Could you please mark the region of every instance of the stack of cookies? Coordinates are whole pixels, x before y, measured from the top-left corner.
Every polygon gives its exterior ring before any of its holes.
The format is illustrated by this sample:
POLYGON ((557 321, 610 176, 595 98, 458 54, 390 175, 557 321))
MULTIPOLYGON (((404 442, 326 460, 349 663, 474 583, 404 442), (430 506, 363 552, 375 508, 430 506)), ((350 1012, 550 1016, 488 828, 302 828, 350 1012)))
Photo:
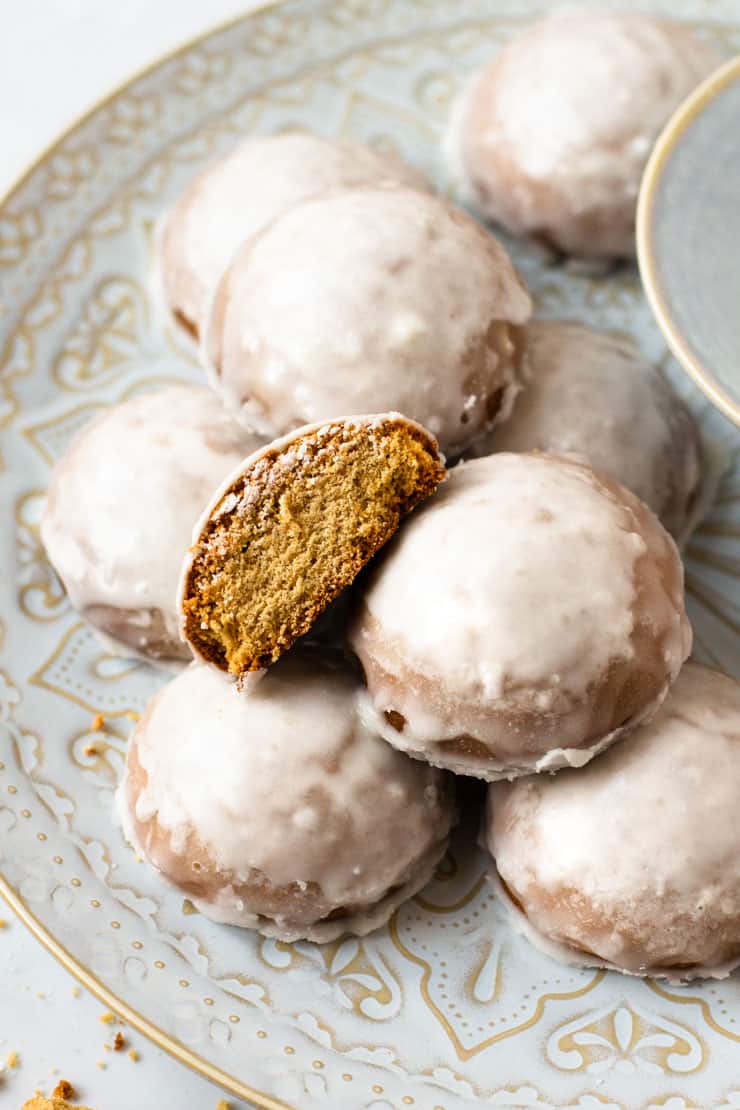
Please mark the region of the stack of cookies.
MULTIPOLYGON (((326 941, 376 928, 427 882, 444 854, 456 815, 455 774, 491 782, 482 836, 496 886, 519 927, 562 958, 644 974, 721 974, 740 960, 740 686, 692 662, 680 550, 702 504, 702 450, 691 413, 630 340, 569 322, 531 321, 531 298, 500 241, 472 216, 436 195, 415 168, 365 147, 300 133, 249 139, 193 181, 162 218, 157 237, 155 291, 171 326, 198 349, 209 385, 177 385, 133 396, 83 430, 53 474, 42 527, 46 547, 76 607, 110 646, 178 671, 153 699, 133 735, 118 799, 123 830, 136 851, 210 917, 286 940, 326 941)), ((642 17, 593 14, 578 21, 553 16, 526 32, 475 78, 454 118, 450 140, 474 201, 484 214, 563 250, 602 259, 629 254, 638 174, 665 115, 711 63, 709 49, 680 27, 642 17), (632 94, 586 110, 583 89, 599 49, 608 72, 616 56, 635 62, 620 75, 632 94), (515 128, 549 80, 557 125, 546 135, 515 128), (635 110, 642 89, 663 90, 652 115, 635 110)))

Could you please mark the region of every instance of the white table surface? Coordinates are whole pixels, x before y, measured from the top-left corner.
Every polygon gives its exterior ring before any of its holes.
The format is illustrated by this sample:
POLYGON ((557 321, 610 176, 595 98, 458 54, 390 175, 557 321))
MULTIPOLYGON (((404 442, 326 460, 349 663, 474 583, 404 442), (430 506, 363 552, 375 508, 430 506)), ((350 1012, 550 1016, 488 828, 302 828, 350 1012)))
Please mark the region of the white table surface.
MULTIPOLYGON (((260 5, 255 0, 49 0, 5 0, 0 41, 0 196, 5 192, 34 158, 73 120, 138 69, 212 25, 260 5)), ((76 998, 75 982, 25 929, 0 900, 0 916, 8 923, 0 932, 0 1063, 12 1049, 19 1054, 19 1068, 0 1073, 0 1110, 18 1110, 37 1088, 48 1095, 62 1075, 75 1085, 80 1101, 97 1110, 214 1110, 224 1093, 148 1043, 142 1036, 123 1028, 128 1044, 140 1054, 138 1062, 103 1048, 116 1030, 99 1021, 106 1008, 82 989, 76 998)), ((228 1103, 235 1110, 244 1106, 232 1099, 228 1103)))

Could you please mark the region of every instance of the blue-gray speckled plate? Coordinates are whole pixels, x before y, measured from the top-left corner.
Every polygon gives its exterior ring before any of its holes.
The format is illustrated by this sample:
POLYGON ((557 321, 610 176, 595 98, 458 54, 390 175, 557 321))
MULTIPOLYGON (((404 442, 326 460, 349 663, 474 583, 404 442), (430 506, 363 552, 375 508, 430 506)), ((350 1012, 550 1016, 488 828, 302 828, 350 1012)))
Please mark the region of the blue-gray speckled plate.
MULTIPOLYGON (((43 554, 37 526, 50 466, 85 420, 149 382, 199 378, 200 372, 177 337, 161 332, 148 292, 152 223, 200 165, 230 148, 244 132, 303 127, 396 147, 447 187, 438 151, 449 108, 471 68, 547 5, 540 0, 291 0, 216 31, 159 63, 101 104, 44 155, 0 206, 0 878, 0 889, 43 943, 112 1008, 179 1058, 258 1106, 356 1110, 456 1110, 481 1106, 628 1110, 740 1107, 740 977, 682 989, 556 964, 513 934, 483 878, 483 862, 472 848, 453 851, 428 889, 397 912, 388 929, 328 946, 281 944, 212 923, 136 861, 112 820, 112 796, 133 718, 164 678, 149 667, 109 656, 72 611, 43 554), (104 715, 105 731, 90 733, 92 718, 104 715)), ((534 246, 511 244, 543 315, 571 317, 633 333, 648 356, 662 363, 697 413, 705 437, 734 451, 738 436, 670 358, 632 268, 604 278, 572 273, 548 263, 534 246)), ((740 467, 735 453, 713 508, 685 555, 691 610, 700 657, 740 674, 740 467)), ((738 49, 740 16, 736 0, 682 0, 679 14, 738 49)), ((676 13, 676 3, 662 0, 659 10, 676 13)))

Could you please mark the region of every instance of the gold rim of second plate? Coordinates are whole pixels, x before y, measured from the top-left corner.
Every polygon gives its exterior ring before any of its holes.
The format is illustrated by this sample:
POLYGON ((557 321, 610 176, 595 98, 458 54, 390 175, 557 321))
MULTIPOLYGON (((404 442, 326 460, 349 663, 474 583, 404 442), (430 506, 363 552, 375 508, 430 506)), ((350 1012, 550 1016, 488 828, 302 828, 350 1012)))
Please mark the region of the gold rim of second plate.
POLYGON ((675 112, 657 141, 643 176, 637 208, 636 230, 638 263, 645 292, 656 319, 671 350, 686 371, 702 391, 723 414, 740 427, 740 403, 734 400, 717 379, 699 360, 672 315, 663 293, 658 266, 653 247, 655 196, 662 181, 667 162, 686 130, 720 93, 740 77, 740 54, 723 65, 706 79, 675 112))
MULTIPOLYGON (((0 894, 30 932, 57 961, 103 1003, 139 1032, 178 1061, 236 1097, 263 1110, 294 1110, 288 1104, 243 1083, 193 1052, 171 1035, 127 1004, 99 980, 92 971, 74 957, 30 909, 5 875, 0 872, 0 894)), ((214 35, 249 21, 267 9, 278 6, 286 0, 263 0, 252 11, 217 23, 186 40, 134 72, 125 80, 109 91, 70 123, 31 163, 0 198, 0 218, 4 214, 6 207, 31 176, 57 154, 62 144, 92 117, 124 94, 140 79, 166 63, 185 54, 214 35)))

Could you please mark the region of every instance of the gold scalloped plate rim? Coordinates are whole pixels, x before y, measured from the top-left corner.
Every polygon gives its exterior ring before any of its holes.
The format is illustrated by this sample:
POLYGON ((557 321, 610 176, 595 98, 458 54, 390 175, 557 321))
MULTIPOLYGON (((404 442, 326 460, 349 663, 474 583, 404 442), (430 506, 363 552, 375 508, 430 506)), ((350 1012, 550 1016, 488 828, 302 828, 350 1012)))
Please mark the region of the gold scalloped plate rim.
POLYGON ((736 55, 714 72, 684 101, 671 118, 657 141, 643 175, 638 201, 636 223, 637 258, 643 287, 652 311, 668 345, 682 367, 713 404, 736 425, 740 428, 740 403, 735 401, 697 357, 672 315, 662 291, 659 271, 653 246, 655 198, 668 161, 685 132, 702 112, 730 85, 740 79, 740 55, 736 55))
MULTIPOLYGON (((150 1021, 107 988, 90 970, 72 956, 26 905, 20 894, 0 870, 0 894, 27 929, 60 964, 105 1005, 158 1047, 208 1080, 218 1085, 231 1094, 264 1110, 295 1110, 290 1105, 250 1087, 210 1063, 150 1021)), ((49 143, 0 198, 0 218, 8 204, 34 174, 56 154, 64 142, 89 120, 123 95, 138 81, 168 62, 184 55, 214 35, 249 21, 269 8, 280 6, 285 0, 265 0, 251 11, 222 21, 193 36, 135 71, 77 117, 49 143)))
MULTIPOLYGON (((652 201, 666 160, 685 128, 722 89, 740 74, 740 54, 709 77, 681 107, 670 121, 657 143, 643 177, 637 213, 637 239, 640 273, 648 300, 669 345, 683 367, 715 405, 740 427, 740 405, 736 405, 697 361, 673 324, 660 294, 650 243, 652 201)), ((0 870, 0 896, 37 941, 86 989, 139 1033, 179 1062, 234 1096, 263 1110, 296 1110, 294 1106, 248 1086, 191 1050, 116 995, 87 967, 77 960, 30 909, 19 892, 0 870)), ((262 0, 249 13, 236 15, 212 25, 137 69, 76 117, 49 142, 0 197, 0 217, 4 216, 6 207, 34 174, 46 164, 78 129, 128 91, 133 85, 165 64, 183 56, 215 35, 249 22, 264 11, 281 6, 287 0, 262 0)))
POLYGON ((166 1033, 107 988, 92 972, 74 958, 63 944, 53 936, 25 903, 21 895, 0 872, 0 894, 20 920, 51 955, 103 1004, 115 1012, 128 1024, 179 1061, 242 1100, 252 1103, 263 1110, 296 1110, 288 1104, 247 1086, 190 1050, 175 1038, 166 1033))

